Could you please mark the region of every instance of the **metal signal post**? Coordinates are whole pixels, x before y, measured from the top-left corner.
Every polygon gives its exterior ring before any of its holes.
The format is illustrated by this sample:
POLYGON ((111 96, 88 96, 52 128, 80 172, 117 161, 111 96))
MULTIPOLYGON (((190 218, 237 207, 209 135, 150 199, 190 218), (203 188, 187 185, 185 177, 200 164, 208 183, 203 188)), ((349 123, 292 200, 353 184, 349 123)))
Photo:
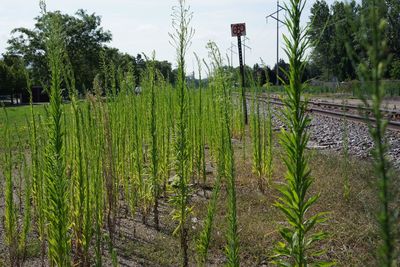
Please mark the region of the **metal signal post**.
POLYGON ((242 53, 242 49, 241 36, 245 36, 246 34, 246 28, 245 23, 241 23, 237 24, 231 24, 231 33, 232 37, 233 37, 237 36, 238 44, 238 49, 239 59, 241 78, 241 90, 243 107, 244 117, 244 121, 246 125, 248 124, 248 120, 247 107, 245 93, 245 79, 243 61, 242 53))

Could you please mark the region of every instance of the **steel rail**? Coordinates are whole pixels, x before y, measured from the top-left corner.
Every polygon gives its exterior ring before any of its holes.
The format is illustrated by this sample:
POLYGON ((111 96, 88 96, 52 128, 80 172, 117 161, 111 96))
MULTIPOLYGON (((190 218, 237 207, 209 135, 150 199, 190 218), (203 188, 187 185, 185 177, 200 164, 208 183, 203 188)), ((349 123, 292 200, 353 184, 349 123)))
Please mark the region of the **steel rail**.
MULTIPOLYGON (((364 123, 370 122, 374 122, 376 119, 368 117, 357 115, 352 113, 333 111, 333 110, 317 108, 313 107, 310 107, 306 109, 308 112, 313 113, 339 118, 347 118, 356 121, 364 123)), ((400 131, 400 121, 388 120, 388 129, 400 131)), ((268 102, 275 105, 284 106, 284 103, 278 98, 274 97, 268 102)), ((356 110, 356 106, 339 105, 339 104, 334 103, 330 106, 339 107, 350 109, 352 108, 356 110)), ((268 101, 268 97, 262 96, 257 96, 258 99, 266 103, 268 101)), ((328 106, 331 104, 325 102, 323 106, 328 106)), ((398 111, 393 111, 398 115, 400 112, 398 111)), ((388 110, 382 110, 383 113, 388 110)), ((247 96, 249 98, 253 96, 247 96)), ((365 108, 366 111, 369 108, 365 108)))

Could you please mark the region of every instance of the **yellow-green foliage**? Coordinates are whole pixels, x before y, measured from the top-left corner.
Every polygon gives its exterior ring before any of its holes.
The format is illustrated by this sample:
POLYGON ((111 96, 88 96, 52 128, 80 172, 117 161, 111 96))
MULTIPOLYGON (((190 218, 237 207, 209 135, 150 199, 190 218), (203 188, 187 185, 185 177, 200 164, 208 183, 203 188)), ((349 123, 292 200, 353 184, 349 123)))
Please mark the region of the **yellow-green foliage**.
POLYGON ((63 110, 62 105, 61 87, 62 79, 62 63, 64 50, 64 38, 59 21, 55 18, 50 20, 48 25, 50 33, 47 43, 47 49, 49 66, 51 73, 50 100, 48 130, 48 143, 45 156, 46 168, 45 174, 46 182, 46 208, 48 252, 50 261, 52 265, 63 266, 67 266, 71 265, 70 250, 70 240, 69 227, 70 221, 68 199, 68 182, 65 171, 65 160, 63 136, 62 114, 63 110))

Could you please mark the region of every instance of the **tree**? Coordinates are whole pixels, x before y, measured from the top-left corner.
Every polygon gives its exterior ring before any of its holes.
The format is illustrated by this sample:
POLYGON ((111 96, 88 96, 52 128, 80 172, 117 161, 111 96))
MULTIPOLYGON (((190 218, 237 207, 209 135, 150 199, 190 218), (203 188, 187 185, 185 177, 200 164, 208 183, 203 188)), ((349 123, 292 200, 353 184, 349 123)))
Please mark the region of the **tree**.
MULTIPOLYGON (((321 70, 322 78, 331 80, 334 76, 340 80, 353 79, 357 77, 357 65, 367 57, 367 51, 363 50, 360 41, 363 37, 371 29, 361 26, 361 16, 369 11, 369 2, 364 0, 360 5, 353 0, 348 3, 335 1, 330 8, 324 0, 317 0, 311 8, 310 25, 309 37, 311 41, 312 50, 311 55, 312 64, 318 66, 321 70), (349 56, 346 51, 346 46, 350 46, 354 57, 349 56)), ((387 24, 385 37, 387 38, 389 52, 393 55, 394 60, 385 75, 387 77, 397 78, 397 66, 400 59, 400 2, 397 0, 385 0, 385 10, 387 24)))
POLYGON ((0 61, 0 95, 11 95, 11 91, 10 78, 11 73, 9 67, 3 62, 5 61, 0 61))
POLYGON ((341 80, 352 79, 356 77, 356 73, 354 65, 351 58, 347 55, 346 46, 349 43, 354 49, 358 47, 357 37, 359 29, 359 15, 360 7, 354 0, 348 3, 339 2, 335 1, 330 8, 324 0, 315 2, 311 9, 310 24, 310 30, 308 35, 311 41, 311 45, 313 49, 311 56, 312 63, 320 67, 323 78, 328 80, 334 78, 341 80))
POLYGON ((393 79, 400 79, 400 29, 400 1, 396 0, 386 0, 387 10, 387 22, 388 22, 386 35, 388 40, 388 45, 390 52, 393 56, 394 60, 389 68, 390 70, 390 77, 393 79))
POLYGON ((287 63, 282 59, 280 59, 278 63, 278 66, 276 63, 273 69, 274 75, 275 76, 276 76, 277 66, 279 69, 279 78, 285 82, 286 83, 288 83, 289 80, 285 73, 289 73, 289 64, 287 63))
POLYGON ((390 51, 394 56, 396 59, 400 59, 400 30, 399 32, 400 26, 400 1, 396 0, 386 0, 387 12, 387 20, 388 24, 387 31, 388 46, 390 50, 390 51))
MULTIPOLYGON (((103 52, 103 58, 105 65, 113 65, 113 71, 109 67, 107 71, 110 72, 114 71, 113 75, 117 77, 118 73, 122 74, 132 70, 135 76, 135 84, 139 86, 141 85, 142 77, 145 73, 145 69, 149 67, 148 62, 144 60, 141 54, 139 54, 135 57, 129 54, 121 52, 116 48, 104 47, 103 52)), ((164 79, 173 84, 177 76, 173 74, 171 62, 165 61, 152 60, 153 68, 161 73, 164 79)), ((100 78, 104 81, 104 69, 102 74, 100 71, 100 78)), ((118 80, 117 81, 117 87, 119 87, 118 80)))
POLYGON ((309 36, 311 44, 313 50, 311 55, 311 59, 314 64, 320 66, 322 73, 329 77, 331 72, 330 65, 328 64, 330 60, 328 51, 330 51, 333 31, 334 31, 334 27, 330 23, 331 18, 330 11, 328 4, 323 0, 322 1, 318 0, 314 4, 311 9, 310 23, 309 36))
POLYGON ((155 61, 155 67, 163 76, 165 80, 171 83, 173 83, 175 78, 172 72, 172 66, 170 62, 163 60, 165 61, 155 61))
POLYGON ((253 78, 256 83, 257 86, 261 86, 265 84, 267 81, 267 73, 266 75, 267 69, 269 67, 263 68, 261 68, 257 62, 253 67, 253 78))
POLYGON ((45 13, 35 18, 36 22, 33 29, 23 28, 17 28, 12 31, 13 37, 8 40, 9 47, 7 49, 7 54, 17 55, 22 57, 31 70, 31 75, 35 83, 49 85, 49 71, 46 62, 46 50, 45 41, 48 37, 47 20, 53 17, 58 17, 61 22, 61 27, 67 37, 65 41, 66 43, 66 51, 69 57, 75 75, 77 87, 82 90, 85 87, 89 89, 95 76, 99 71, 100 52, 103 48, 103 44, 109 42, 112 37, 110 32, 104 30, 100 25, 102 19, 94 14, 88 14, 83 10, 78 10, 74 16, 63 14, 59 11, 45 13))
POLYGON ((14 96, 21 93, 26 89, 25 68, 23 63, 21 59, 17 56, 8 55, 3 58, 3 60, 0 60, 0 95, 10 95, 11 101, 14 104, 14 96))
POLYGON ((333 73, 340 81, 345 80, 354 79, 356 76, 356 71, 351 58, 347 55, 346 44, 350 44, 357 52, 358 42, 356 36, 359 25, 359 6, 353 1, 348 3, 340 2, 336 2, 331 6, 332 14, 332 22, 335 25, 334 38, 332 43, 333 47, 333 60, 329 64, 333 69, 333 73))
POLYGON ((397 59, 393 61, 391 65, 390 76, 393 79, 400 79, 400 59, 397 59))

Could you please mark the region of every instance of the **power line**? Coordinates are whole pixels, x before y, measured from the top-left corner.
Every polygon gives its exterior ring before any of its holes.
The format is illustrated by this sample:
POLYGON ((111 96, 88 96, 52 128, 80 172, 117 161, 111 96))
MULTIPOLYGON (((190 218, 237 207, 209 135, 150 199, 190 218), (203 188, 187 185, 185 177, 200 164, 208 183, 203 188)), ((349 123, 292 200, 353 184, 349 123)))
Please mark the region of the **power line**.
POLYGON ((252 50, 251 47, 250 47, 246 45, 246 40, 250 41, 248 40, 250 40, 248 37, 244 36, 242 46, 243 44, 243 59, 244 65, 246 65, 245 61, 246 62, 245 58, 246 56, 246 49, 249 49, 250 51, 252 50))
POLYGON ((232 41, 231 44, 230 48, 226 49, 230 52, 231 57, 230 55, 230 65, 232 68, 233 64, 233 54, 237 55, 237 53, 233 48, 237 47, 232 41))
POLYGON ((279 4, 279 0, 277 0, 277 7, 276 11, 266 16, 266 19, 268 23, 268 18, 273 18, 277 23, 276 29, 277 33, 276 53, 276 85, 279 85, 279 25, 280 23, 284 24, 284 22, 279 19, 279 15, 280 11, 284 10, 285 8, 279 4))

